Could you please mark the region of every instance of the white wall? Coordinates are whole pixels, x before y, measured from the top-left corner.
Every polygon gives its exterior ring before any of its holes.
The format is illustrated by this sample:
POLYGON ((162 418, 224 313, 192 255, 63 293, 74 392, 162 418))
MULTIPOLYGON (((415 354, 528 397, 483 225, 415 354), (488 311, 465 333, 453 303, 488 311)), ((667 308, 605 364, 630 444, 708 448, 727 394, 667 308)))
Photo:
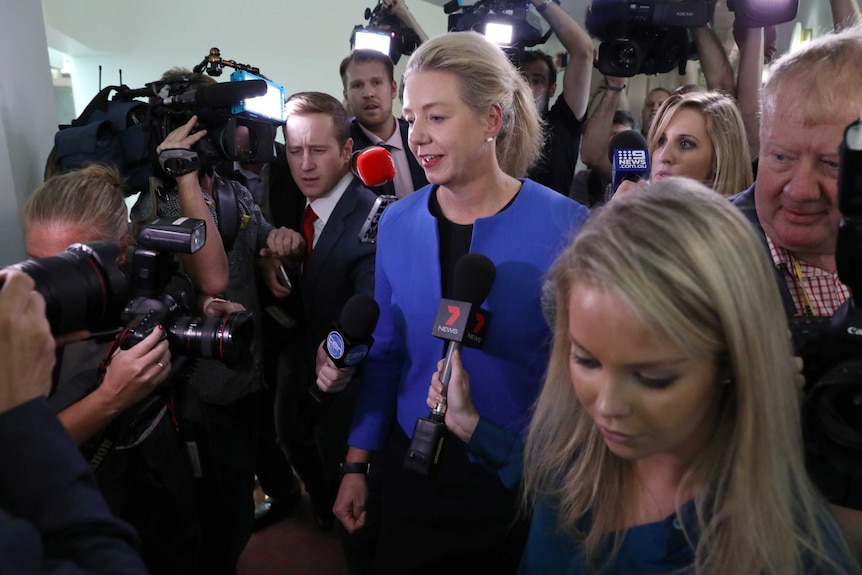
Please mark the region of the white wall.
POLYGON ((23 234, 19 221, 20 210, 30 193, 42 180, 44 161, 50 150, 56 130, 54 92, 50 72, 41 5, 29 0, 0 0, 0 55, 0 101, 0 266, 16 262, 25 258, 23 234))
MULTIPOLYGON (((258 67, 265 76, 285 86, 287 94, 303 90, 324 91, 341 99, 342 90, 338 70, 341 60, 350 51, 349 38, 354 25, 367 23, 364 19, 365 8, 374 6, 377 0, 255 0, 244 2, 221 0, 149 0, 145 2, 125 0, 42 0, 46 25, 80 44, 72 49, 75 105, 79 113, 98 89, 98 66, 102 65, 102 86, 119 83, 118 69, 122 70, 122 82, 133 88, 143 87, 145 83, 158 79, 165 70, 174 66, 193 67, 201 62, 211 47, 219 47, 223 59, 258 67)), ((441 8, 420 0, 410 0, 410 10, 430 36, 446 32, 446 17, 441 8)), ((227 68, 220 79, 225 81, 232 70, 227 68)), ((398 67, 402 69, 408 57, 402 57, 398 67)))

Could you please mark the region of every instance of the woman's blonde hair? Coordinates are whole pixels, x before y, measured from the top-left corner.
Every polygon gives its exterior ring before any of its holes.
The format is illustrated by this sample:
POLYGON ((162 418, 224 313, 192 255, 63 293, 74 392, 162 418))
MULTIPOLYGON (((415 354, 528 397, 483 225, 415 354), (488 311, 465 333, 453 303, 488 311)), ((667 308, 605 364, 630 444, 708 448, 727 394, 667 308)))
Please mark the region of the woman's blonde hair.
POLYGON ((612 454, 574 392, 570 373, 569 298, 573 285, 588 285, 614 293, 661 336, 696 354, 707 354, 715 360, 720 376, 732 378, 722 397, 716 431, 683 478, 678 495, 678 509, 687 493, 693 493, 698 524, 687 535, 695 544, 695 572, 701 574, 803 574, 803 556, 828 562, 824 542, 824 511, 803 466, 799 395, 795 386, 792 353, 779 294, 768 257, 751 226, 730 203, 701 184, 685 178, 668 178, 652 184, 640 193, 622 196, 594 214, 569 248, 558 259, 551 272, 556 288, 556 327, 547 378, 535 408, 525 448, 525 499, 529 506, 539 497, 557 505, 560 526, 582 542, 594 569, 612 560, 623 535, 613 535, 629 516, 625 504, 633 478, 631 463, 612 454), (588 531, 580 532, 577 524, 589 514, 588 531))
POLYGON ((650 128, 647 140, 650 156, 653 156, 667 127, 679 111, 686 109, 694 110, 704 118, 707 132, 713 145, 714 152, 712 161, 711 180, 703 182, 724 196, 737 194, 751 186, 753 179, 750 150, 742 117, 735 100, 720 92, 699 92, 675 93, 662 103, 650 128))
POLYGON ((90 165, 80 169, 51 176, 30 196, 23 210, 22 217, 25 228, 32 223, 48 224, 53 223, 62 223, 93 230, 96 236, 104 240, 121 242, 129 233, 129 221, 122 178, 116 169, 100 165, 90 165))
POLYGON ((425 42, 412 54, 405 69, 403 82, 407 82, 413 73, 439 71, 452 74, 459 79, 461 100, 481 115, 495 103, 502 107, 502 127, 497 136, 496 151, 498 163, 503 171, 513 177, 523 177, 527 171, 539 158, 543 141, 542 124, 528 85, 500 47, 475 32, 458 32, 441 35, 425 42))

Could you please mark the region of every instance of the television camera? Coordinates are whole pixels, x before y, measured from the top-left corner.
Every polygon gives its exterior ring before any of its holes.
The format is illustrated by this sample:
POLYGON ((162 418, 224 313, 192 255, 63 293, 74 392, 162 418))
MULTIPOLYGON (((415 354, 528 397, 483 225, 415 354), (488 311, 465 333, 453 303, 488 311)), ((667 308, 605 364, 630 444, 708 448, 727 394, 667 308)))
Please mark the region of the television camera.
POLYGON ((525 48, 543 44, 548 40, 552 32, 550 27, 530 3, 524 0, 480 0, 469 5, 462 0, 452 0, 444 5, 444 12, 449 15, 448 24, 448 31, 477 31, 502 47, 516 65, 520 65, 521 56, 525 48))
POLYGON ((125 85, 105 87, 97 94, 78 118, 55 134, 56 169, 66 171, 91 163, 114 165, 127 180, 129 195, 139 192, 149 192, 149 176, 161 175, 155 148, 171 131, 184 124, 195 114, 198 119, 197 130, 206 129, 207 135, 196 143, 194 149, 201 167, 209 168, 221 161, 268 162, 275 160, 275 139, 278 127, 284 123, 284 88, 263 76, 257 68, 222 59, 218 48, 213 47, 192 75, 179 74, 148 83, 143 88, 132 89, 125 85), (228 82, 208 84, 202 72, 218 77, 226 65, 235 69, 228 82))
POLYGON ((594 37, 601 41, 595 65, 602 74, 620 77, 629 77, 639 74, 655 74, 669 72, 676 67, 682 75, 692 52, 688 28, 703 26, 711 20, 714 10, 715 0, 593 0, 586 13, 585 28, 594 37))
POLYGON ((350 49, 373 49, 389 55, 394 65, 400 60, 401 55, 410 55, 420 43, 420 39, 416 31, 406 25, 396 16, 392 12, 391 7, 379 2, 374 9, 366 8, 364 18, 369 21, 367 25, 355 25, 350 37, 350 49))

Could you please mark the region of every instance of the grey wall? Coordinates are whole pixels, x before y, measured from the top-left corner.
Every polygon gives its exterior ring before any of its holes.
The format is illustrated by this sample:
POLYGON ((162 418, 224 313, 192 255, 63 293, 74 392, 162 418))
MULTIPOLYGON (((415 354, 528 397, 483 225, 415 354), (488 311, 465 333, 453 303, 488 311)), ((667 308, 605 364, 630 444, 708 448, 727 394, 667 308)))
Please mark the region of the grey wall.
POLYGON ((41 182, 44 163, 52 145, 53 135, 56 130, 54 93, 48 62, 47 48, 41 4, 27 0, 0 0, 0 55, 0 101, 0 266, 20 261, 25 258, 23 236, 19 220, 20 210, 32 190, 41 182))

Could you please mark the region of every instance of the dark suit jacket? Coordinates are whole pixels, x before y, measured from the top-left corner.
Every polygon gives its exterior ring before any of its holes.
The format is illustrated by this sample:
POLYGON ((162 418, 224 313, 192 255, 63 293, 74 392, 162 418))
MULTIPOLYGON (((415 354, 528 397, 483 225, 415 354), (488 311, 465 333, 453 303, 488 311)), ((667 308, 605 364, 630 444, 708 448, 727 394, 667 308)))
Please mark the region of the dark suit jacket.
MULTIPOLYGON (((405 120, 399 118, 397 120, 402 139, 405 146, 406 154, 415 191, 416 190, 428 184, 425 173, 407 146, 409 126, 405 120)), ((379 143, 370 139, 360 127, 357 118, 351 119, 350 136, 353 140, 353 152, 357 151, 379 143)), ((394 185, 391 181, 382 185, 370 189, 377 195, 395 195, 394 185)))
MULTIPOLYGON (((295 293, 289 298, 288 307, 301 315, 310 346, 317 347, 339 317, 342 308, 351 295, 361 292, 373 297, 375 244, 359 242, 359 232, 373 206, 376 196, 355 177, 339 201, 320 236, 309 260, 303 270, 295 293)), ((274 184, 282 183, 271 193, 270 208, 274 225, 288 227, 300 232, 306 200, 286 170, 273 179, 274 184)))

